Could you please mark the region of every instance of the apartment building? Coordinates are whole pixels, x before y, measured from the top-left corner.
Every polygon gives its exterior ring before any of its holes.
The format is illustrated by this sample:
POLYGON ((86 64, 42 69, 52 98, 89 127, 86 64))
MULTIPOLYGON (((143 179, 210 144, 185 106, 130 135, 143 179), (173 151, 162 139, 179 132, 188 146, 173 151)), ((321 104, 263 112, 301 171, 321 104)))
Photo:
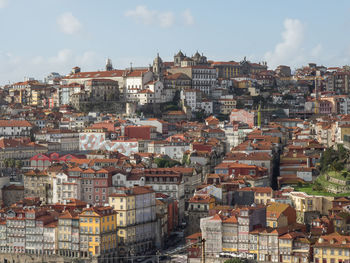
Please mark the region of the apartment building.
POLYGON ((225 217, 218 214, 211 217, 203 218, 200 221, 200 225, 203 239, 206 239, 206 253, 213 256, 222 251, 245 253, 249 253, 249 246, 250 242, 249 235, 250 231, 256 228, 263 227, 266 225, 266 207, 259 205, 261 206, 248 206, 239 208, 233 211, 231 217, 225 217))
POLYGON ((30 136, 30 132, 33 127, 33 125, 29 122, 25 120, 0 120, 0 137, 4 137, 8 138, 13 137, 26 137, 30 136))
POLYGON ((59 216, 58 221, 58 254, 62 256, 69 257, 80 257, 80 241, 79 222, 79 218, 78 214, 73 211, 66 210, 59 216))
POLYGON ((287 204, 279 203, 271 202, 273 203, 268 204, 266 208, 266 212, 267 212, 266 216, 267 224, 266 226, 276 228, 281 227, 285 227, 296 223, 296 213, 295 209, 291 206, 287 204))
POLYGON ((312 251, 311 242, 305 233, 306 229, 304 225, 293 224, 286 227, 279 228, 261 227, 260 222, 264 223, 264 215, 265 209, 262 205, 261 208, 253 207, 249 207, 239 208, 228 213, 222 213, 209 217, 201 219, 201 232, 202 236, 206 241, 206 252, 209 257, 216 257, 222 253, 229 254, 233 256, 245 257, 256 260, 258 262, 306 262, 310 262, 312 251))
POLYGON ((52 202, 52 179, 48 174, 46 171, 32 170, 30 170, 24 174, 23 180, 24 182, 24 197, 39 197, 42 202, 47 204, 52 202))
POLYGON ((83 256, 90 256, 97 257, 103 255, 107 257, 116 255, 117 243, 116 231, 117 227, 117 214, 112 207, 106 206, 96 206, 92 207, 89 207, 83 210, 79 215, 80 239, 80 250, 83 256))
POLYGON ((5 167, 4 159, 10 159, 21 160, 24 167, 30 167, 30 158, 37 154, 45 153, 48 151, 47 147, 42 146, 34 143, 27 139, 17 138, 19 139, 11 138, 0 138, 0 169, 5 167))
POLYGON ((183 176, 180 171, 175 171, 171 168, 155 168, 151 169, 144 169, 144 173, 146 180, 145 185, 151 186, 156 193, 163 193, 177 200, 178 201, 179 221, 182 222, 184 215, 185 208, 184 189, 184 185, 183 176))
POLYGON ((350 236, 343 236, 336 232, 328 235, 322 235, 317 241, 314 246, 314 258, 313 263, 323 263, 350 262, 350 236))
POLYGON ((150 187, 140 186, 136 186, 129 188, 125 187, 119 188, 114 193, 109 196, 109 205, 118 213, 117 226, 118 230, 117 234, 118 238, 118 251, 120 256, 127 256, 131 254, 141 254, 154 248, 156 236, 156 205, 155 192, 150 187))
POLYGON ((212 196, 208 194, 204 195, 195 195, 191 198, 188 201, 188 207, 187 211, 188 221, 187 234, 192 234, 200 231, 200 219, 208 216, 209 214, 209 210, 213 208, 215 205, 215 198, 212 196))

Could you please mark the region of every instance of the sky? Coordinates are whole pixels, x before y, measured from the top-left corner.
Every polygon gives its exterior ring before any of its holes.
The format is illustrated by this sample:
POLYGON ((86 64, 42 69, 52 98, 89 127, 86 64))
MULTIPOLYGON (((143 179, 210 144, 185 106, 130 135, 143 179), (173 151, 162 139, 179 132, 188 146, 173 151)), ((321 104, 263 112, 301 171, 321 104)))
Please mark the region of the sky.
POLYGON ((175 1, 155 0, 142 1, 96 0, 0 0, 0 85, 21 81, 30 76, 41 80, 51 72, 57 72, 63 75, 69 74, 72 67, 79 66, 84 71, 104 70, 106 58, 112 59, 114 68, 120 69, 131 66, 149 66, 158 53, 164 61, 172 61, 174 54, 181 50, 190 57, 197 51, 204 54, 209 60, 222 61, 240 61, 246 56, 248 60, 256 62, 266 61, 270 69, 282 64, 290 66, 294 69, 312 62, 330 67, 350 64, 350 1, 346 0, 329 1, 319 0, 296 0, 292 1, 272 0, 252 0, 248 1, 224 0, 217 1, 207 0, 179 0, 175 1))

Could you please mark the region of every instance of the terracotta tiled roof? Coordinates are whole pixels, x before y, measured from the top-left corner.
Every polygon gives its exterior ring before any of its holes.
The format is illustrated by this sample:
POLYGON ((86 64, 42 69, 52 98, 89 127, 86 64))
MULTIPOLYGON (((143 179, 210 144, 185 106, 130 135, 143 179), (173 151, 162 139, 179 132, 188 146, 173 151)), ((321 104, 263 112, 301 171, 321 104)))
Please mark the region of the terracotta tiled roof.
POLYGON ((32 127, 33 125, 29 122, 25 120, 0 120, 0 127, 32 127))
POLYGON ((337 247, 350 248, 350 236, 343 236, 336 232, 333 233, 328 235, 324 235, 319 238, 315 245, 315 247, 337 247))
POLYGON ((198 233, 195 233, 191 235, 186 237, 186 239, 199 239, 202 235, 202 233, 200 232, 196 232, 198 233))
POLYGON ((92 78, 103 78, 110 77, 108 78, 115 77, 122 77, 124 72, 124 70, 112 70, 110 71, 104 71, 86 72, 81 72, 74 74, 72 74, 64 78, 65 79, 71 79, 92 78))

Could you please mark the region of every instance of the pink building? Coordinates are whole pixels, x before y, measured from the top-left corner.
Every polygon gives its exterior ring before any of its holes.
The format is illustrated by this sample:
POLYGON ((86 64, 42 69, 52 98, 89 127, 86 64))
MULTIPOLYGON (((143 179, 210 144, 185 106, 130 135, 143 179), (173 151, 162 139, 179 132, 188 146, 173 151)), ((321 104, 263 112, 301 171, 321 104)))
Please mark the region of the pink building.
POLYGON ((86 156, 78 156, 70 154, 68 154, 61 156, 57 153, 53 153, 49 154, 38 154, 30 158, 30 165, 32 169, 44 170, 48 168, 54 163, 65 163, 69 162, 73 159, 79 159, 86 156))
POLYGON ((321 100, 319 103, 319 113, 322 114, 331 114, 332 112, 333 105, 331 101, 325 100, 321 100))
POLYGON ((256 117, 254 112, 250 112, 243 109, 233 109, 230 114, 230 122, 232 123, 233 121, 246 123, 247 124, 251 127, 253 127, 255 124, 255 119, 256 117))

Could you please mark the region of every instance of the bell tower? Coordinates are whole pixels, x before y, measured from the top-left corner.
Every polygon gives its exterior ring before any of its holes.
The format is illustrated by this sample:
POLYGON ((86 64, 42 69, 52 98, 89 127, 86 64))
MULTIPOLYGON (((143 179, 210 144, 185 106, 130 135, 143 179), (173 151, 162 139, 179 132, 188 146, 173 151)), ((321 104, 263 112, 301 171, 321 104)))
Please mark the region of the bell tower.
POLYGON ((106 66, 105 67, 106 71, 110 71, 113 70, 113 67, 111 59, 108 58, 106 61, 106 66))

